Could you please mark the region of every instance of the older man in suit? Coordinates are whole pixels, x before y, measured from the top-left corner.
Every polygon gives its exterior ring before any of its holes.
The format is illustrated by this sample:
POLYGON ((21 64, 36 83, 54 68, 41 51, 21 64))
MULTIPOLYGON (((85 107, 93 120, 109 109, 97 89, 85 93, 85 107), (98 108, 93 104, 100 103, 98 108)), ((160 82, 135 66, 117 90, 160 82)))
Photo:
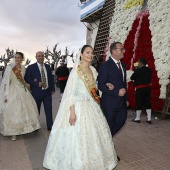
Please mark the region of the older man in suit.
POLYGON ((45 114, 46 115, 47 129, 50 132, 53 124, 52 111, 52 95, 55 91, 54 82, 51 71, 50 66, 46 64, 44 64, 44 53, 40 51, 36 53, 36 56, 37 62, 29 66, 28 67, 26 71, 25 78, 26 82, 31 85, 30 86, 31 92, 36 102, 38 108, 39 114, 40 112, 41 103, 43 102, 44 106, 45 114))

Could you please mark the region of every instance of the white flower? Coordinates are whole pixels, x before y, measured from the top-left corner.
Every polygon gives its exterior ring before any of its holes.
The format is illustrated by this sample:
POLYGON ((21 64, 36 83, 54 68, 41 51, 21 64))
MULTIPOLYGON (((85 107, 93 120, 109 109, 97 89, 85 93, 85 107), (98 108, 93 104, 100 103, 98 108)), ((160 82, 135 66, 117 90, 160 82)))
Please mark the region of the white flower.
POLYGON ((130 82, 132 80, 130 78, 134 71, 132 70, 127 70, 127 79, 126 77, 127 82, 130 82))
POLYGON ((112 20, 112 22, 110 28, 111 31, 110 32, 111 42, 115 41, 119 41, 123 43, 124 43, 125 40, 130 30, 133 23, 136 18, 136 15, 141 7, 142 6, 135 6, 130 9, 124 10, 124 6, 128 0, 116 0, 115 3, 115 7, 114 14, 112 20))
POLYGON ((166 97, 166 85, 162 85, 160 91, 160 97, 161 99, 165 99, 166 97))
POLYGON ((161 80, 160 78, 159 83, 159 84, 167 86, 169 83, 170 82, 169 79, 161 80))
POLYGON ((156 69, 158 72, 158 77, 160 78, 159 83, 161 85, 160 94, 160 98, 164 99, 165 97, 166 99, 166 87, 169 82, 170 71, 169 66, 170 68, 170 47, 167 46, 170 44, 170 35, 169 31, 170 23, 170 1, 168 0, 149 0, 148 3, 149 10, 150 16, 149 15, 150 24, 150 28, 152 36, 152 49, 154 56, 156 69))

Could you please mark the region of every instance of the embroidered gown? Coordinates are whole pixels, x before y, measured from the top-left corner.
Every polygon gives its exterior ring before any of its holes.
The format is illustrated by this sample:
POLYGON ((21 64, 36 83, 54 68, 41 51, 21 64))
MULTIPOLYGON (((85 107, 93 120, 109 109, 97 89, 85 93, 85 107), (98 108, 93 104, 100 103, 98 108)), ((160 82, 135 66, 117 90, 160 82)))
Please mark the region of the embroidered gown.
MULTIPOLYGON (((108 125, 99 105, 97 103, 92 97, 86 87, 83 81, 75 71, 74 75, 71 73, 60 106, 60 107, 53 125, 46 150, 43 164, 45 168, 52 170, 112 170, 117 164, 117 157, 115 152, 114 145, 108 125), (70 113, 69 108, 73 103, 75 107, 76 121, 75 126, 71 126, 69 123, 69 119, 70 113), (66 90, 71 89, 70 93, 66 90)), ((96 80, 97 74, 94 68, 91 67, 96 80)), ((94 79, 89 80, 94 82, 94 79)))
MULTIPOLYGON (((3 103, 4 99, 2 96, 0 103, 0 131, 4 136, 19 135, 29 133, 34 131, 40 128, 39 117, 37 107, 35 102, 30 92, 26 89, 24 87, 13 72, 11 67, 7 66, 4 77, 4 79, 9 79, 9 83, 8 88, 9 93, 8 91, 7 103, 3 103)), ((23 65, 21 71, 22 77, 24 77, 25 72, 25 68, 23 65)), ((3 88, 1 84, 1 86, 1 91, 3 88)))

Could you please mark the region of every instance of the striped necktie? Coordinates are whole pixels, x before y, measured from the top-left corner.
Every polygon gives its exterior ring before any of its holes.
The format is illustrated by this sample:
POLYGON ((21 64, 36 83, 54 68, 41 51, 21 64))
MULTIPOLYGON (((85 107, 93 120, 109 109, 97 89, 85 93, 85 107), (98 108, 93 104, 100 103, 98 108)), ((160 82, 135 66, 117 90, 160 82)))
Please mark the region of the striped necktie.
POLYGON ((45 89, 47 86, 46 78, 43 66, 43 64, 41 64, 41 73, 42 83, 42 87, 45 89))

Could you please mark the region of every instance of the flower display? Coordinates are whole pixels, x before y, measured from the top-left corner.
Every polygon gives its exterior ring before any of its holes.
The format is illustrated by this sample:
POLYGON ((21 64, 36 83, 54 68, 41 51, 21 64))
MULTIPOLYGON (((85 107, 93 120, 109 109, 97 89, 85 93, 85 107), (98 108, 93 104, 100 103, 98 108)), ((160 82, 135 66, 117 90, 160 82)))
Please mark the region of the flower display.
POLYGON ((156 69, 158 73, 159 83, 161 85, 160 92, 160 98, 165 99, 166 97, 166 87, 169 83, 170 69, 170 45, 169 47, 170 41, 170 30, 169 32, 170 24, 170 1, 168 0, 149 0, 148 2, 148 6, 150 13, 149 19, 150 23, 150 28, 152 36, 152 40, 151 38, 152 44, 152 49, 154 56, 156 69))
MULTIPOLYGON (((132 74, 136 66, 134 65, 138 60, 139 58, 144 57, 148 62, 148 66, 152 71, 152 84, 151 86, 152 94, 151 98, 152 102, 152 108, 155 110, 162 110, 162 106, 165 98, 166 98, 166 88, 169 83, 170 73, 170 45, 170 34, 169 30, 170 26, 170 0, 148 0, 148 7, 141 11, 141 8, 144 3, 144 0, 115 0, 115 8, 110 28, 110 42, 118 41, 124 43, 125 52, 123 60, 126 64, 127 68, 128 91, 130 106, 135 108, 135 88, 132 81, 130 81, 130 77, 132 74)), ((107 53, 107 58, 111 54, 107 53)))
MULTIPOLYGON (((124 9, 124 5, 130 0, 115 0, 115 5, 114 14, 112 18, 112 20, 110 28, 110 32, 109 37, 111 37, 110 43, 111 42, 119 41, 123 43, 124 43, 128 35, 130 30, 133 23, 136 18, 136 15, 140 10, 142 6, 141 5, 135 6, 132 7, 132 8, 125 10, 124 9)), ((107 54, 107 58, 109 55, 109 51, 107 54)))

